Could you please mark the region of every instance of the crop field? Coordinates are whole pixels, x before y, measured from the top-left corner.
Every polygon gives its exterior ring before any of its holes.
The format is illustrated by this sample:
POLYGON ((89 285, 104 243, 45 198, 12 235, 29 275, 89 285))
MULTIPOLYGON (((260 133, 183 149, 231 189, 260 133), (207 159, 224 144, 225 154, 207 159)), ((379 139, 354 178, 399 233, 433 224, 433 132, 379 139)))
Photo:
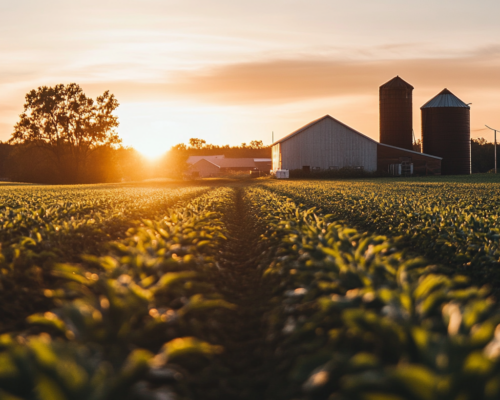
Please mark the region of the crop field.
POLYGON ((228 399, 325 400, 491 400, 500 398, 500 267, 500 184, 495 177, 486 177, 355 180, 350 181, 204 180, 193 183, 66 186, 0 185, 0 399, 55 400, 149 399, 154 400, 228 399))

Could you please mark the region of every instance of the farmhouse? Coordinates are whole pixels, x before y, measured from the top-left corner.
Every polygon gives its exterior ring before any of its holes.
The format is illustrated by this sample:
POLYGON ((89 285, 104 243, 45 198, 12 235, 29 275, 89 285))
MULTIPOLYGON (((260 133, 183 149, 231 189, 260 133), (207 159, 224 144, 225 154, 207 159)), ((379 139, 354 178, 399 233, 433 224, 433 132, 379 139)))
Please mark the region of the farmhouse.
POLYGON ((431 174, 440 174, 441 158, 377 142, 330 116, 327 115, 308 124, 274 143, 272 147, 272 171, 281 169, 292 170, 302 169, 308 171, 348 168, 362 169, 368 172, 381 171, 390 172, 391 165, 406 166, 416 172, 419 171, 431 174))
POLYGON ((238 158, 228 158, 222 157, 217 159, 206 157, 207 158, 202 158, 196 162, 191 166, 190 171, 196 173, 201 177, 216 176, 222 173, 240 171, 249 172, 256 169, 268 173, 271 168, 271 159, 238 158))

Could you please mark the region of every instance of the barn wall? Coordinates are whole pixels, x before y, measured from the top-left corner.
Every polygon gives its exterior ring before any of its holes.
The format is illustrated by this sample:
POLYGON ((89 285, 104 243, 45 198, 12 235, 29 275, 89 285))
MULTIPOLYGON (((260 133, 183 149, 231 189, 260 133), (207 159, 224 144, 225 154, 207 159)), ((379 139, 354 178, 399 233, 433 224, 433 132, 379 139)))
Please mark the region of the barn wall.
POLYGON ((194 164, 191 168, 192 173, 193 172, 197 171, 198 172, 200 177, 206 177, 212 175, 216 175, 220 172, 220 168, 217 166, 206 160, 202 159, 194 164))
POLYGON ((272 148, 272 170, 275 171, 281 169, 281 156, 280 152, 281 148, 280 147, 280 143, 273 145, 272 148))
MULTIPOLYGON (((362 166, 367 171, 375 171, 377 167, 377 143, 353 131, 331 119, 326 118, 292 137, 280 143, 281 168, 290 170, 297 169, 302 169, 303 166, 318 167, 322 169, 362 166)), ((273 170, 275 167, 276 154, 273 154, 273 170)))
POLYGON ((434 157, 429 157, 428 155, 421 153, 417 153, 396 148, 379 145, 378 148, 378 170, 382 172, 388 172, 390 164, 398 164, 403 161, 407 161, 413 164, 413 168, 414 174, 423 175, 441 175, 441 160, 434 157))

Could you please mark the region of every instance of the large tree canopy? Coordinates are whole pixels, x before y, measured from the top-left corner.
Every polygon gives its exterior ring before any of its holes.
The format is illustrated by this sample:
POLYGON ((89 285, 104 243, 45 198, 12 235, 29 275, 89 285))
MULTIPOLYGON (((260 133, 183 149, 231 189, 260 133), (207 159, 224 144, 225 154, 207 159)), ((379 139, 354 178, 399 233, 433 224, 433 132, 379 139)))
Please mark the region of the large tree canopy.
POLYGON ((61 84, 54 87, 43 86, 31 91, 27 94, 23 112, 20 116, 20 121, 15 125, 13 134, 9 142, 15 144, 31 144, 44 147, 50 151, 58 168, 62 170, 69 168, 74 180, 78 180, 79 173, 85 166, 91 152, 98 147, 115 145, 121 142, 116 130, 119 124, 118 119, 113 113, 119 104, 115 97, 107 91, 95 101, 84 94, 82 88, 74 83, 66 85, 61 84))

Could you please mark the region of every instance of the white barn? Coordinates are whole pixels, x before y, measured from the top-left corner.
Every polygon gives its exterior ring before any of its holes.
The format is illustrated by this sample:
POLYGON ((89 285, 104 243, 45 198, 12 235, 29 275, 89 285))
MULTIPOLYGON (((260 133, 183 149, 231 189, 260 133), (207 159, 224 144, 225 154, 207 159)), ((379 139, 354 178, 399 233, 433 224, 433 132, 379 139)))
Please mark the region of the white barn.
POLYGON ((308 124, 294 132, 275 142, 272 147, 272 166, 273 172, 280 169, 293 170, 308 167, 312 170, 319 169, 323 170, 347 167, 360 167, 369 172, 377 170, 377 142, 328 115, 323 117, 308 124))

